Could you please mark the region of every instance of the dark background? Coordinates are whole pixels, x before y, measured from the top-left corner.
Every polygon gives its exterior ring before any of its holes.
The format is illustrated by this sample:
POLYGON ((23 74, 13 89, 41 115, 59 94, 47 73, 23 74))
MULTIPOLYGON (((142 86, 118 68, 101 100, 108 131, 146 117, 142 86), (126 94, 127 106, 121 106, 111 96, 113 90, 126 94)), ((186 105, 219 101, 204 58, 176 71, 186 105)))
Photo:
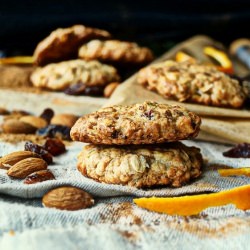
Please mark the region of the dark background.
POLYGON ((32 54, 37 43, 45 37, 53 30, 59 27, 66 27, 76 24, 83 24, 89 26, 101 28, 108 30, 117 38, 136 41, 143 45, 149 46, 158 54, 160 54, 175 44, 185 39, 197 34, 205 34, 211 36, 227 45, 235 39, 243 37, 250 37, 250 1, 234 0, 222 0, 214 1, 200 0, 180 1, 182 0, 162 1, 155 0, 149 1, 98 1, 94 0, 88 1, 73 0, 69 1, 50 0, 36 1, 17 1, 9 0, 4 1, 0 0, 0 50, 4 51, 4 55, 11 56, 21 54, 32 54))

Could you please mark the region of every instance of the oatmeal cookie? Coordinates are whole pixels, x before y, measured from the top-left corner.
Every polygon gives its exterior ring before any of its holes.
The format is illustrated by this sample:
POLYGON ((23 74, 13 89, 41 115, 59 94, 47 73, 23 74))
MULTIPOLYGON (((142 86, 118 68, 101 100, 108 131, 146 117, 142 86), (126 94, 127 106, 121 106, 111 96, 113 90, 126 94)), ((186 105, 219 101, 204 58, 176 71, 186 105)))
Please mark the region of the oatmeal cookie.
POLYGON ((79 57, 87 60, 91 60, 95 59, 103 62, 125 64, 125 63, 138 64, 145 64, 151 62, 153 59, 153 54, 151 50, 145 47, 140 47, 137 43, 127 42, 116 40, 110 40, 104 41, 96 40, 92 40, 82 46, 79 50, 79 57))
POLYGON ((138 188, 162 185, 166 185, 175 187, 179 187, 187 183, 192 179, 196 178, 201 175, 202 157, 198 148, 192 147, 188 147, 179 142, 171 143, 155 145, 134 146, 119 147, 91 145, 86 145, 78 156, 78 170, 85 176, 101 182, 112 184, 119 184, 133 186, 138 188))
POLYGON ((44 65, 52 62, 56 62, 68 59, 76 58, 77 56, 78 48, 84 43, 89 41, 93 39, 102 39, 100 38, 106 39, 111 37, 110 33, 104 30, 93 28, 88 27, 81 25, 75 25, 68 28, 59 28, 54 31, 47 37, 38 44, 34 52, 34 58, 35 62, 39 65, 44 65))
POLYGON ((179 106, 173 106, 165 104, 159 104, 155 102, 144 102, 146 103, 126 106, 114 106, 101 109, 91 114, 86 115, 80 118, 71 129, 71 137, 73 140, 97 144, 146 144, 161 143, 191 138, 195 137, 198 134, 201 121, 200 117, 184 108, 179 106))
POLYGON ((89 61, 89 62, 82 60, 78 59, 57 63, 49 64, 43 67, 39 67, 32 73, 31 77, 31 81, 34 86, 46 88, 54 90, 63 90, 73 84, 78 83, 83 83, 87 86, 104 86, 111 82, 118 81, 120 78, 115 68, 106 64, 102 64, 97 61, 89 61))
POLYGON ((165 98, 177 100, 183 102, 191 102, 214 106, 223 107, 240 108, 243 104, 246 98, 246 96, 238 80, 233 79, 222 72, 218 71, 215 67, 208 65, 204 65, 187 62, 182 62, 180 63, 172 61, 164 61, 166 62, 156 64, 142 69, 140 71, 137 78, 138 82, 148 89, 157 92, 165 98))

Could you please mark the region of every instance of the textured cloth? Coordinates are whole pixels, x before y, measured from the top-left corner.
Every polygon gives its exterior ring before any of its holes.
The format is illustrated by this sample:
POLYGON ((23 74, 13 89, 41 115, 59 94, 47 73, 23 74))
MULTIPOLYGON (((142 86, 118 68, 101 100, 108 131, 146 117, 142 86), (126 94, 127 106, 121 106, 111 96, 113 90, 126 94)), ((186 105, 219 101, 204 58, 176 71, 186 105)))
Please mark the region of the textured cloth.
MULTIPOLYGON (((208 249, 214 248, 219 249, 247 249, 249 243, 250 211, 242 211, 231 205, 220 207, 213 207, 205 210, 197 216, 182 217, 178 216, 171 216, 147 211, 135 206, 132 201, 133 196, 174 196, 183 194, 219 191, 243 185, 250 184, 250 179, 244 176, 236 177, 220 177, 216 170, 222 165, 237 167, 250 166, 250 159, 234 159, 222 157, 222 152, 228 149, 228 146, 194 141, 184 141, 185 144, 200 147, 204 158, 210 160, 205 164, 202 176, 197 180, 181 188, 172 188, 140 189, 117 185, 102 184, 86 178, 76 170, 77 155, 81 150, 83 143, 77 143, 67 146, 67 153, 54 158, 55 164, 48 167, 54 173, 56 180, 30 185, 24 185, 22 181, 10 179, 6 174, 6 170, 0 170, 0 249, 84 249, 184 249, 208 249), (52 187, 70 184, 84 189, 92 194, 95 198, 95 205, 91 208, 72 212, 43 208, 40 197, 52 187)), ((16 145, 0 142, 0 149, 1 155, 23 148, 23 142, 16 145)))

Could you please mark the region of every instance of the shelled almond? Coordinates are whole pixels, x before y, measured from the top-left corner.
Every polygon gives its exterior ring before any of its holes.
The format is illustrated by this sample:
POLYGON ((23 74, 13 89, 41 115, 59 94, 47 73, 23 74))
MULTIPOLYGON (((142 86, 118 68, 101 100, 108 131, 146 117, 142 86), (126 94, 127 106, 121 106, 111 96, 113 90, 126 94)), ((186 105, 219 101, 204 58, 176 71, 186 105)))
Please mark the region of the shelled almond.
POLYGON ((62 210, 77 210, 86 208, 91 206, 94 204, 94 200, 91 195, 79 188, 74 187, 70 186, 64 186, 62 187, 56 188, 52 190, 51 190, 43 196, 42 201, 42 202, 45 207, 56 208, 62 210))
POLYGON ((71 128, 75 123, 78 118, 76 115, 70 114, 57 114, 56 116, 55 114, 51 120, 51 124, 60 125, 66 126, 71 128))
POLYGON ((22 133, 27 134, 31 134, 35 132, 37 128, 29 124, 16 119, 10 119, 8 120, 3 122, 2 127, 3 132, 6 133, 20 134, 22 133))
POLYGON ((27 158, 18 162, 8 169, 7 174, 11 177, 15 178, 22 179, 26 177, 30 174, 37 171, 47 169, 47 164, 43 159, 39 158, 27 158))
POLYGON ((36 128, 42 128, 47 126, 48 125, 46 120, 40 117, 29 115, 27 116, 23 116, 18 120, 26 123, 27 123, 31 125, 36 128))
POLYGON ((6 155, 1 158, 0 159, 0 168, 3 169, 8 169, 15 164, 20 161, 24 159, 32 157, 33 158, 39 158, 41 157, 37 154, 33 152, 27 151, 17 151, 6 155))

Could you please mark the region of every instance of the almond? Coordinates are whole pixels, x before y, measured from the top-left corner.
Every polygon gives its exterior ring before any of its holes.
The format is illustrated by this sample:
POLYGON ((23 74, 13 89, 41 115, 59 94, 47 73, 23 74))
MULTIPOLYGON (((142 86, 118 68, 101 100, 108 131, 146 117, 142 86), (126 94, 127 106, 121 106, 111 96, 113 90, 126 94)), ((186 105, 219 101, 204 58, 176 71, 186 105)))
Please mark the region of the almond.
POLYGON ((66 126, 71 128, 75 123, 78 118, 76 115, 70 114, 57 114, 56 116, 55 114, 51 120, 51 124, 60 125, 66 126))
POLYGON ((9 111, 7 109, 0 107, 0 115, 8 115, 9 113, 9 111))
POLYGON ((42 128, 47 126, 48 125, 46 120, 40 117, 32 116, 33 115, 29 115, 27 116, 22 116, 19 120, 26 123, 31 125, 36 128, 42 128))
POLYGON ((5 115, 3 119, 3 121, 14 120, 12 119, 18 120, 24 115, 18 114, 7 114, 9 115, 5 115))
POLYGON ((7 172, 8 175, 15 178, 21 179, 26 177, 30 174, 37 171, 47 169, 47 164, 43 159, 39 158, 27 158, 18 162, 11 167, 10 168, 7 172))
POLYGON ((54 175, 53 174, 53 173, 48 170, 41 170, 36 172, 35 172, 27 176, 24 181, 24 184, 34 184, 36 183, 45 181, 55 179, 54 175))
POLYGON ((118 87, 119 83, 118 82, 114 82, 109 84, 105 87, 104 92, 104 97, 105 97, 109 98, 117 87, 118 87))
POLYGON ((64 186, 52 190, 47 193, 43 196, 42 202, 45 207, 49 207, 56 208, 62 210, 77 210, 86 208, 91 206, 94 204, 94 200, 91 195, 81 189, 74 187, 68 186, 64 186))
POLYGON ((26 134, 30 134, 35 132, 36 130, 37 129, 33 126, 29 124, 23 122, 16 119, 10 119, 6 121, 2 124, 2 129, 4 133, 8 133, 19 134, 23 133, 26 134))
POLYGON ((5 157, 0 158, 0 168, 4 169, 8 169, 15 164, 20 161, 24 159, 32 157, 33 158, 39 158, 41 157, 37 154, 33 152, 27 151, 18 151, 11 153, 4 156, 5 157))

